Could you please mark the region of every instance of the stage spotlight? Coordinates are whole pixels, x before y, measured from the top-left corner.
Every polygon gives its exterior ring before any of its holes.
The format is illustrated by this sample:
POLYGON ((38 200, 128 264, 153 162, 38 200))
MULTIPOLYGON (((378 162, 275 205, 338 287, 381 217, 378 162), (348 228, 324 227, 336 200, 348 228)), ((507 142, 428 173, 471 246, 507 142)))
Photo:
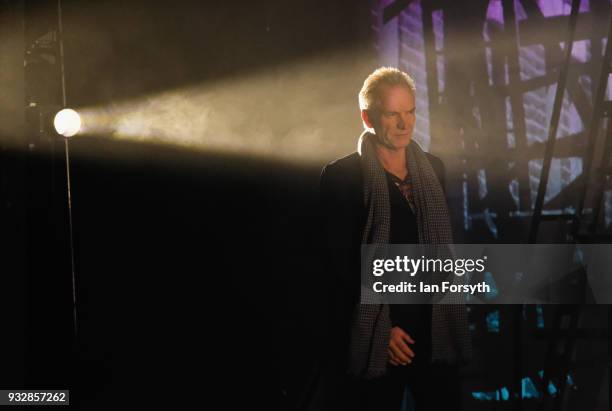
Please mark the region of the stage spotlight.
POLYGON ((54 126, 57 133, 65 137, 71 137, 77 134, 81 127, 81 118, 79 114, 75 111, 71 109, 61 109, 56 115, 54 119, 54 126))
MULTIPOLYGON (((194 84, 136 97, 123 101, 109 101, 107 105, 93 107, 79 106, 82 125, 78 135, 160 145, 168 145, 196 151, 263 158, 274 161, 315 166, 339 157, 354 146, 354 138, 362 132, 354 95, 363 82, 363 78, 371 69, 371 58, 360 50, 350 49, 342 52, 294 61, 280 69, 251 71, 243 76, 231 76, 200 84, 194 84), (283 101, 282 116, 278 111, 277 101, 283 101), (330 90, 338 90, 330 101, 330 90), (328 136, 343 136, 334 139, 328 136), (345 70, 348 64, 352 70, 345 70)), ((427 139, 424 148, 429 148, 427 139)))

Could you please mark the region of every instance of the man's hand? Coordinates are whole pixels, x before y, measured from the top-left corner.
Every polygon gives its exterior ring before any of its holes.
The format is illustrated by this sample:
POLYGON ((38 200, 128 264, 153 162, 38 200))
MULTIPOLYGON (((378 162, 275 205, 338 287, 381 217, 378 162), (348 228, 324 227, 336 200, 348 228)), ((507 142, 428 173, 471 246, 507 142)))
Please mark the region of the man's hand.
POLYGON ((407 343, 414 344, 415 342, 406 332, 399 327, 393 327, 391 331, 388 351, 389 355, 389 362, 393 365, 406 365, 411 363, 413 358, 415 355, 412 349, 408 345, 407 343))

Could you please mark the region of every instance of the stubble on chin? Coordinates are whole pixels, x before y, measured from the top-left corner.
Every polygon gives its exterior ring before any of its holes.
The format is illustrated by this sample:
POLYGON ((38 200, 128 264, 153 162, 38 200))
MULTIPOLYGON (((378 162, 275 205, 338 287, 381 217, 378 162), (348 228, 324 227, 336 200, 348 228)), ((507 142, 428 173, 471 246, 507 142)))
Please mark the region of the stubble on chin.
POLYGON ((376 138, 376 143, 379 145, 391 150, 395 150, 397 149, 390 139, 389 138, 387 134, 383 135, 379 134, 375 134, 376 138))
MULTIPOLYGON (((398 150, 401 148, 398 148, 388 136, 389 135, 383 135, 375 134, 376 138, 376 142, 377 144, 390 150, 398 150)), ((408 147, 412 141, 412 136, 409 137, 408 143, 404 148, 408 147)))

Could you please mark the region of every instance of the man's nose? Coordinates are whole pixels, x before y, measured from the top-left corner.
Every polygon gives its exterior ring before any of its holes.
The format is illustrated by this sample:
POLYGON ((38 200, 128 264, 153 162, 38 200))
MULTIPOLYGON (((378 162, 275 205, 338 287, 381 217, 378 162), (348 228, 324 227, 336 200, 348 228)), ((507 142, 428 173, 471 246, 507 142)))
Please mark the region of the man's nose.
POLYGON ((402 114, 399 119, 398 122, 397 126, 398 128, 403 130, 407 128, 413 121, 412 115, 410 114, 405 114, 407 115, 402 114))
POLYGON ((409 116, 402 114, 397 122, 397 128, 402 129, 400 130, 405 130, 408 125, 410 124, 410 120, 409 116))
POLYGON ((398 118, 397 128, 402 130, 406 128, 407 121, 402 114, 401 116, 400 114, 399 120, 398 118))

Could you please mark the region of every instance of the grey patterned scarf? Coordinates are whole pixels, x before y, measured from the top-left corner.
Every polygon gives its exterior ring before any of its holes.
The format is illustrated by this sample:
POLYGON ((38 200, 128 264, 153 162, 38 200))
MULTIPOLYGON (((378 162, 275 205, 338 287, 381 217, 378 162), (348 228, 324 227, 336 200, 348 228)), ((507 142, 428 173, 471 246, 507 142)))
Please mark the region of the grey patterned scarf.
MULTIPOLYGON (((406 148, 408 170, 412 180, 418 230, 418 237, 421 244, 441 245, 453 243, 450 220, 444 194, 438 179, 430 163, 422 149, 414 141, 406 148)), ((367 379, 379 377, 385 374, 388 360, 388 346, 391 326, 390 309, 388 304, 380 302, 372 304, 358 304, 354 311, 351 328, 350 344, 349 373, 355 376, 367 379)), ((359 139, 358 146, 364 180, 364 199, 367 211, 367 219, 362 238, 362 244, 388 244, 390 233, 390 201, 385 172, 376 155, 374 140, 377 137, 365 131, 359 139)), ((467 360, 471 355, 471 346, 465 306, 458 304, 435 304, 432 308, 432 361, 449 363, 467 360)))

